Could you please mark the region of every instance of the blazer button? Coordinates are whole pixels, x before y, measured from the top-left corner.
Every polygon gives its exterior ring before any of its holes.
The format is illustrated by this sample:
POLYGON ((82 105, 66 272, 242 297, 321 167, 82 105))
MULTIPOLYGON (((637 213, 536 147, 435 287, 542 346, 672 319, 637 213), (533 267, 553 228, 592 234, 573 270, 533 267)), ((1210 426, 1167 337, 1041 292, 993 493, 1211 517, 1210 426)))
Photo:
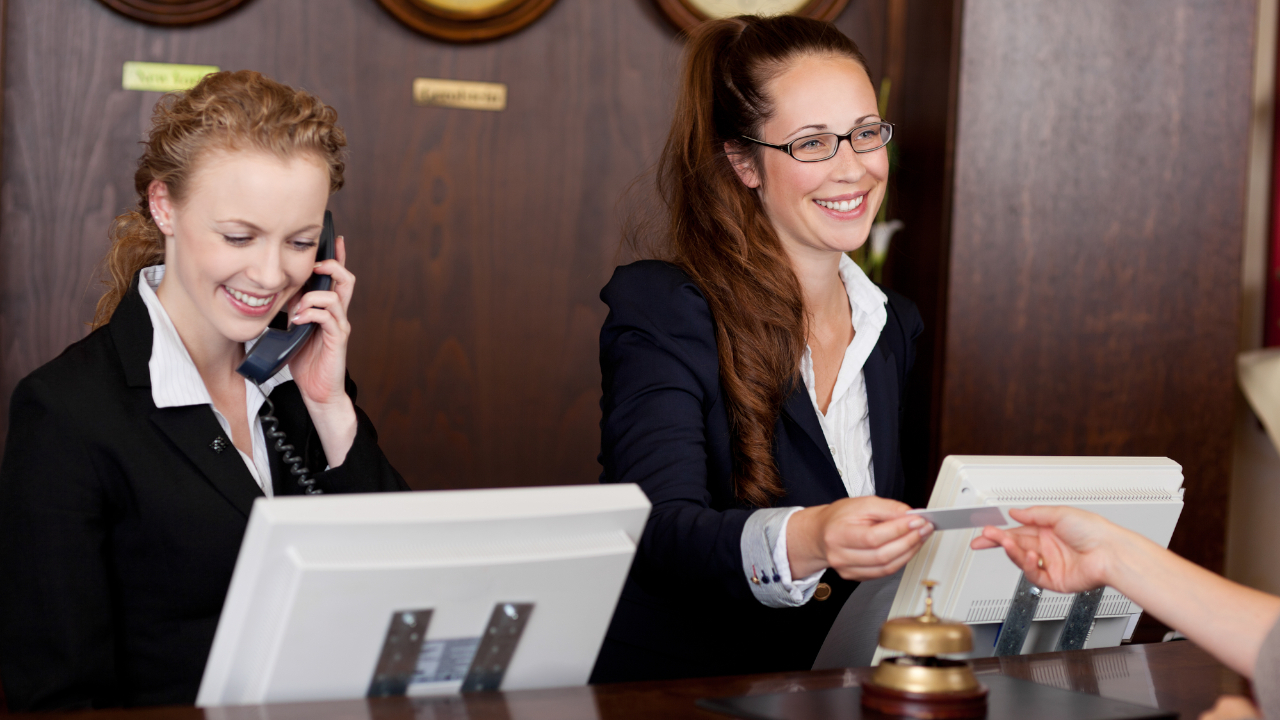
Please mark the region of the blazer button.
POLYGON ((815 587, 814 599, 818 601, 824 601, 828 599, 832 592, 831 587, 826 583, 820 583, 815 587))

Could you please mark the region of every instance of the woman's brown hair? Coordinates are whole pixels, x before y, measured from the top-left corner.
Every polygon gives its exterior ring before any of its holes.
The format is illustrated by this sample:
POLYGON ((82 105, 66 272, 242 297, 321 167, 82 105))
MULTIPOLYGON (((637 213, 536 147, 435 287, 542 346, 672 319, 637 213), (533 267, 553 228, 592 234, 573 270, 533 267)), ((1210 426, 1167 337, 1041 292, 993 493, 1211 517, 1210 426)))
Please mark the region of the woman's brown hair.
POLYGON ((186 92, 167 95, 155 106, 150 131, 134 177, 138 198, 137 208, 116 217, 110 228, 111 247, 104 261, 106 276, 103 281, 108 288, 98 303, 92 328, 106 324, 135 277, 144 268, 164 262, 164 238, 151 216, 148 192, 152 181, 164 182, 173 201, 180 202, 186 197, 194 168, 206 152, 220 150, 248 150, 268 152, 284 159, 311 152, 328 166, 331 194, 343 186, 345 133, 337 124, 337 112, 309 93, 283 85, 256 72, 244 71, 211 73, 186 92))
POLYGON ((828 23, 792 16, 771 17, 742 16, 702 23, 688 40, 672 127, 657 169, 657 188, 667 210, 669 226, 661 238, 658 255, 680 267, 701 288, 715 320, 720 375, 733 436, 733 473, 737 497, 754 506, 769 506, 784 493, 773 458, 774 428, 785 399, 794 388, 807 337, 807 321, 799 282, 755 191, 738 180, 725 145, 759 169, 758 146, 741 142, 743 136, 759 137, 759 129, 775 111, 765 86, 803 56, 847 57, 866 67, 865 59, 852 41, 828 23))

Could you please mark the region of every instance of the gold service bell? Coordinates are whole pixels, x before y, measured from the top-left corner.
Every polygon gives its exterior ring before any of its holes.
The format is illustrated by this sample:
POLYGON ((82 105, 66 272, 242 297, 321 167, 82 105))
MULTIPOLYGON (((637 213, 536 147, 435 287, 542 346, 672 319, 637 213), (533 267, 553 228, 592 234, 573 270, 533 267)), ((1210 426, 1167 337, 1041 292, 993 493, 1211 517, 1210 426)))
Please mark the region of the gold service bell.
POLYGON ((884 659, 876 669, 871 680, 863 685, 861 700, 863 706, 886 714, 933 720, 943 718, 972 718, 985 716, 987 688, 979 683, 967 662, 937 657, 941 655, 972 651, 972 632, 966 624, 946 621, 933 614, 932 589, 938 583, 926 579, 923 583, 927 593, 925 612, 922 616, 893 618, 881 627, 879 643, 884 649, 902 652, 903 656, 884 659))

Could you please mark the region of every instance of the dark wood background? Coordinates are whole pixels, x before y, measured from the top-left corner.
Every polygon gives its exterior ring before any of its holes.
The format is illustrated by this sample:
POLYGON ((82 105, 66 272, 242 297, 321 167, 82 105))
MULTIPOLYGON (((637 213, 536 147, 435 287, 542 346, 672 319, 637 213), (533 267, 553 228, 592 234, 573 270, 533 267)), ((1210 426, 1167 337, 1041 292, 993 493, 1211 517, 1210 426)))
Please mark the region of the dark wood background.
POLYGON ((1187 501, 1171 547, 1212 570, 1222 571, 1234 411, 1234 361, 1237 339, 1255 12, 1254 0, 1076 0, 1066 3, 1013 0, 965 0, 962 26, 943 374, 939 403, 939 457, 950 453, 1167 456, 1183 465, 1187 501))
MULTIPOLYGON (((110 218, 133 203, 130 176, 156 94, 120 90, 121 63, 145 60, 251 68, 315 92, 337 108, 351 140, 347 186, 331 202, 358 278, 350 366, 389 457, 417 489, 592 482, 599 473, 597 332, 606 311, 596 295, 617 262, 627 186, 652 166, 665 135, 681 41, 648 0, 560 0, 539 22, 514 36, 470 47, 440 43, 403 28, 372 0, 255 0, 216 22, 182 30, 147 26, 116 15, 94 0, 0 0, 4 7, 3 152, 0 185, 0 402, 20 378, 83 334, 99 291, 94 282, 110 218), (500 113, 414 107, 409 87, 418 76, 508 83, 509 109, 500 113)), ((916 300, 926 320, 903 446, 908 467, 929 476, 948 453, 1165 455, 1184 465, 1188 502, 1173 547, 1202 565, 1221 569, 1228 479, 1254 12, 1252 0, 950 0, 853 0, 837 22, 867 53, 874 81, 891 74, 899 158, 891 209, 907 223, 891 252, 887 283, 916 300)))
POLYGON ((906 389, 907 396, 901 443, 904 468, 910 478, 927 478, 920 494, 907 499, 912 505, 925 505, 939 465, 937 407, 943 367, 941 347, 945 339, 946 291, 949 262, 951 164, 955 108, 961 1, 891 0, 888 39, 886 72, 892 79, 895 88, 887 114, 894 119, 898 167, 891 179, 889 217, 903 220, 905 225, 892 243, 884 272, 884 283, 915 301, 926 327, 918 341, 916 363, 906 389))
MULTIPOLYGON (((599 402, 598 332, 606 311, 597 294, 619 260, 620 200, 626 187, 654 163, 666 133, 681 42, 649 0, 560 0, 536 23, 516 35, 476 46, 451 45, 420 36, 392 19, 374 0, 255 0, 213 23, 181 29, 147 26, 116 14, 94 0, 7 0, 4 61, 3 174, 0 204, 0 400, 5 408, 15 382, 84 334, 99 292, 94 280, 111 218, 133 203, 132 174, 156 94, 121 90, 121 63, 131 60, 210 64, 226 69, 250 68, 314 92, 337 108, 350 141, 347 185, 330 203, 359 282, 352 308, 353 332, 349 366, 390 459, 416 489, 593 482, 598 476, 599 402), (415 107, 410 92, 415 76, 508 83, 508 109, 500 113, 415 107)), ((877 82, 883 61, 887 0, 853 0, 836 23, 865 49, 877 82)))

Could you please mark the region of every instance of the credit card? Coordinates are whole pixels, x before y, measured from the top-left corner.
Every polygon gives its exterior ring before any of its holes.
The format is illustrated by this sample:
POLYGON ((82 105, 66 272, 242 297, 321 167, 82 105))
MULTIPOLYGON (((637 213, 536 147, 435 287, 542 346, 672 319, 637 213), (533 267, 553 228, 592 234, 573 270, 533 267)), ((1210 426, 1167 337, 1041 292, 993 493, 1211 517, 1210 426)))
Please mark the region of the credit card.
POLYGON ((911 510, 907 514, 920 516, 933 524, 936 530, 950 530, 992 526, 1000 527, 1010 524, 1000 509, 993 506, 973 506, 968 507, 941 509, 923 509, 911 510))

